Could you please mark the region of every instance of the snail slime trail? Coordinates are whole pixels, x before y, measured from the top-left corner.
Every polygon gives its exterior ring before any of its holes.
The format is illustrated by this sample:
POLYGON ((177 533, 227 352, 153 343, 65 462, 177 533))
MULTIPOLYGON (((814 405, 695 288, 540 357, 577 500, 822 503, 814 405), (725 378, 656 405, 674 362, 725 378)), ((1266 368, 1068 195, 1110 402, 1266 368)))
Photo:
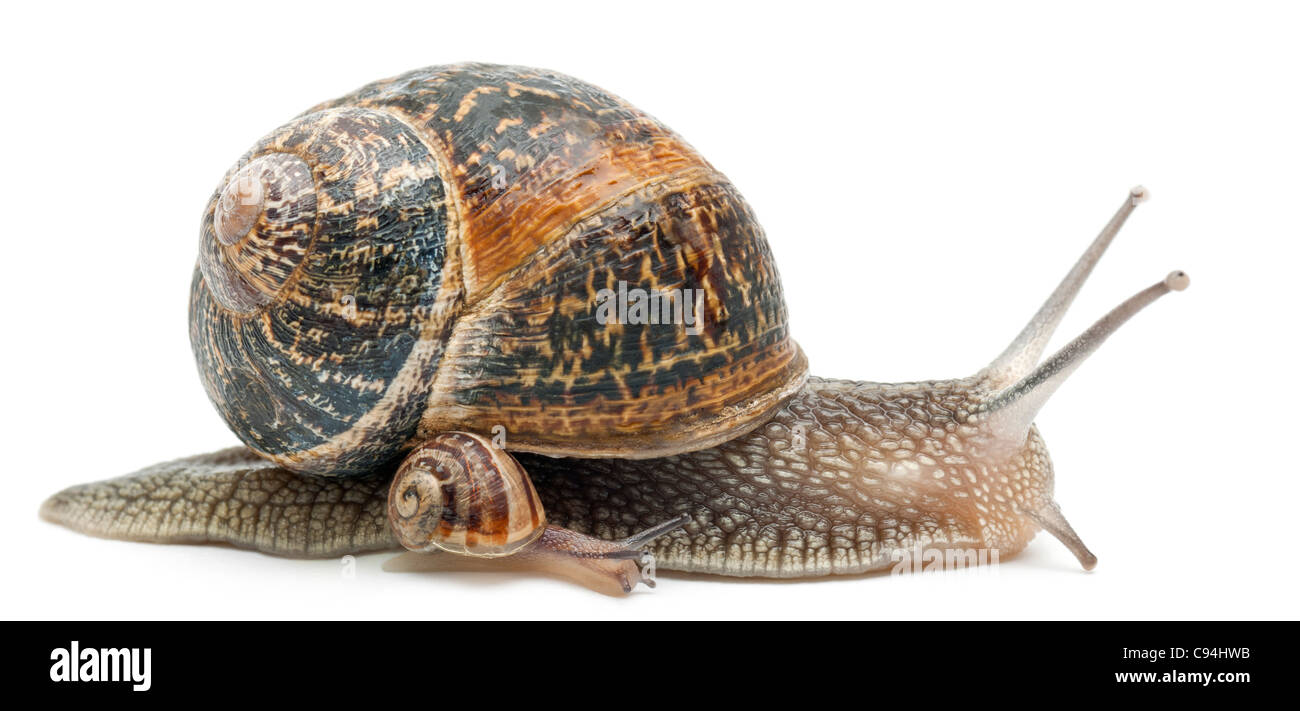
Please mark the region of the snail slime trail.
POLYGON ((1053 393, 1123 323, 1164 294, 1187 287, 1187 275, 1176 271, 1137 293, 1045 360, 1049 339, 1103 252, 1148 192, 1135 189, 1005 352, 972 376, 905 383, 809 377, 807 359, 792 337, 775 256, 749 204, 726 177, 665 124, 600 88, 551 70, 473 63, 420 68, 313 106, 261 138, 219 180, 203 214, 190 295, 189 336, 202 383, 215 408, 244 446, 148 467, 130 476, 66 489, 44 502, 43 517, 93 535, 156 542, 220 541, 284 556, 337 556, 369 550, 400 549, 441 565, 543 571, 617 595, 654 582, 655 569, 788 579, 889 569, 903 556, 916 560, 1006 561, 1042 530, 1062 541, 1088 570, 1098 563, 1054 500, 1054 467, 1033 419, 1053 393))

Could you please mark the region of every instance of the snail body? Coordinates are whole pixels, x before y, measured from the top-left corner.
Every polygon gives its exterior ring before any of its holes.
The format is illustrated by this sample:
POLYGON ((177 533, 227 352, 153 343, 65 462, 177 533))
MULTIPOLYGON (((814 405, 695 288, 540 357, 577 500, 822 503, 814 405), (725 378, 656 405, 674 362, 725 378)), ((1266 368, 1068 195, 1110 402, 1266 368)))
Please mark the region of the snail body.
POLYGON ((902 550, 995 549, 1005 556, 1021 550, 1039 529, 1053 533, 1090 569, 1097 561, 1066 522, 1052 496, 1054 471, 1032 418, 1056 387, 1118 326, 1161 295, 1187 286, 1181 271, 1136 294, 1043 364, 1038 359, 1074 295, 1146 191, 1136 188, 1020 336, 988 367, 969 378, 897 384, 809 379, 804 354, 790 337, 780 280, 762 229, 735 187, 676 134, 616 97, 564 75, 524 68, 474 64, 427 68, 377 83, 312 109, 262 139, 228 171, 206 209, 191 295, 190 335, 203 383, 217 410, 247 447, 156 466, 128 478, 76 487, 54 495, 41 510, 47 518, 96 535, 160 541, 220 540, 286 555, 333 555, 391 547, 565 571, 586 583, 626 591, 653 578, 655 564, 686 571, 783 577, 865 572, 890 564, 902 550), (635 317, 609 320, 607 296, 629 288, 671 296, 635 317), (322 525, 314 513, 324 502, 336 516, 322 525))

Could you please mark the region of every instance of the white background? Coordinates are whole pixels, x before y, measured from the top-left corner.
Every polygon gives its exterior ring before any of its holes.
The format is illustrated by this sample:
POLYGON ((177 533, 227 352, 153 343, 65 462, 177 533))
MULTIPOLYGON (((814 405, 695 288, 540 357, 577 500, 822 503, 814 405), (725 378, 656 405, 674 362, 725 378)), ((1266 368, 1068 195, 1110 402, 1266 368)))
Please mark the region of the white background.
POLYGON ((1061 11, 1033 4, 716 5, 712 3, 310 3, 295 7, 227 1, 124 10, 11 5, 3 28, 3 346, 3 442, 0 541, 6 549, 0 615, 16 618, 309 618, 450 617, 755 618, 1294 618, 1297 550, 1295 282, 1300 191, 1299 16, 1284 5, 1096 2, 1061 11), (218 546, 160 546, 91 539, 37 520, 39 502, 62 487, 234 443, 200 387, 187 340, 186 303, 201 210, 222 173, 255 139, 317 102, 413 67, 465 60, 529 64, 563 71, 607 88, 670 124, 737 184, 757 211, 781 268, 794 331, 818 374, 881 381, 971 374, 1007 344, 1135 183, 1153 192, 1093 276, 1058 335, 1061 344, 1130 293, 1181 267, 1193 285, 1137 317, 1064 386, 1038 419, 1057 466, 1059 502, 1101 563, 1087 574, 1055 539, 1041 536, 994 574, 780 583, 661 576, 660 588, 615 600, 559 581, 489 573, 386 573, 387 554, 364 556, 349 580, 337 560, 295 562, 218 546))

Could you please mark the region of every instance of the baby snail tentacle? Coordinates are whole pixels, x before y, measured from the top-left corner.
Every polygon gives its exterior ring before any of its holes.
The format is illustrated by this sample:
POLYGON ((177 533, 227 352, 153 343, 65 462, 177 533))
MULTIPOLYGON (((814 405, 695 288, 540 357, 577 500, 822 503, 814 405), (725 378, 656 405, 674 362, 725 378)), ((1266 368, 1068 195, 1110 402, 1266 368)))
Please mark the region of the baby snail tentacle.
POLYGON ((526 474, 513 457, 482 436, 461 432, 451 432, 434 437, 408 455, 399 468, 390 489, 388 505, 390 521, 400 543, 409 550, 424 552, 439 550, 479 557, 498 557, 511 555, 541 536, 546 526, 542 503, 526 474))

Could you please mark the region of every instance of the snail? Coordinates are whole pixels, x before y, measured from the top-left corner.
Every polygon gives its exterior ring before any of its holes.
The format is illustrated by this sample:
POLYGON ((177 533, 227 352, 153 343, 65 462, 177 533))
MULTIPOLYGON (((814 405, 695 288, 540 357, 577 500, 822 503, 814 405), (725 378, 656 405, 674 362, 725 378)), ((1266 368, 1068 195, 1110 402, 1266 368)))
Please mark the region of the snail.
POLYGON ((221 541, 285 556, 327 556, 401 548, 484 565, 535 567, 616 592, 654 584, 655 568, 740 576, 803 577, 879 571, 905 550, 989 549, 1013 555, 1043 529, 1065 543, 1086 570, 1097 562, 1053 500, 1054 469, 1032 419, 1050 395, 1122 322, 1189 279, 1177 271, 1131 297, 1054 355, 1039 362, 1052 333, 1095 264, 1147 191, 1136 187, 1022 333, 988 366, 969 378, 890 384, 809 377, 806 357, 790 336, 780 279, 762 228, 736 187, 670 129, 617 97, 563 74, 519 67, 467 64, 417 69, 314 107, 258 141, 224 176, 204 212, 190 299, 190 337, 203 384, 216 409, 245 446, 157 465, 130 476, 66 489, 43 504, 44 518, 96 536, 163 542, 221 541))

